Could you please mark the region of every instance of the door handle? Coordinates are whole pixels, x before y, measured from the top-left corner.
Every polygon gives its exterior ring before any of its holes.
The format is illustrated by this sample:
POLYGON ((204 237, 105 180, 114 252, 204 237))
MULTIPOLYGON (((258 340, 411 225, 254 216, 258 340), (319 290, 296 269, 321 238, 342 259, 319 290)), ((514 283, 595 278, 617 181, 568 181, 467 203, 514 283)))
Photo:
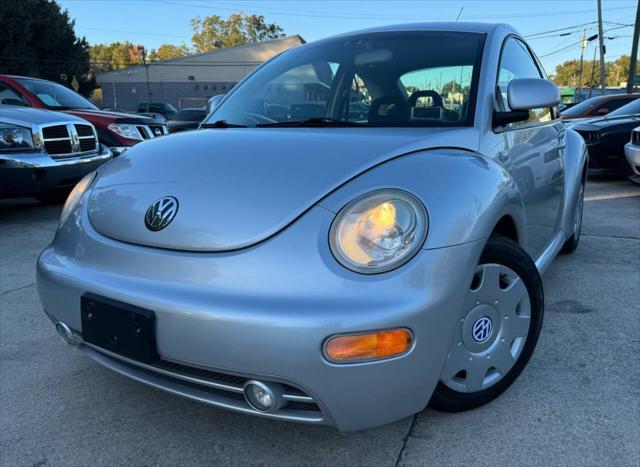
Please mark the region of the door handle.
POLYGON ((498 155, 499 160, 504 161, 506 161, 507 160, 509 156, 507 151, 500 151, 499 150, 498 155))

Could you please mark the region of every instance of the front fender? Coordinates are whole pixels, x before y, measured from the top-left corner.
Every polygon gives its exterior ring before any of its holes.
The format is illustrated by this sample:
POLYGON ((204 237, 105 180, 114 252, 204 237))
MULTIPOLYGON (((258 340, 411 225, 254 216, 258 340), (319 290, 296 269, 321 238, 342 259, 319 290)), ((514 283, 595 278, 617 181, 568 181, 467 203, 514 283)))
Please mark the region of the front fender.
POLYGON ((565 173, 564 198, 561 221, 560 225, 567 238, 571 237, 574 232, 574 226, 575 212, 578 200, 579 192, 579 188, 582 182, 585 181, 586 169, 588 162, 588 151, 583 139, 576 131, 567 128, 565 136, 566 147, 563 153, 565 173))
POLYGON ((322 200, 319 205, 336 213, 356 197, 381 188, 398 188, 409 192, 421 199, 427 209, 429 217, 429 230, 424 249, 433 249, 462 244, 488 238, 499 219, 505 215, 511 216, 517 230, 519 244, 526 245, 526 233, 521 195, 516 183, 505 169, 490 159, 473 152, 457 149, 437 149, 412 153, 389 161, 374 167, 348 182, 322 200))

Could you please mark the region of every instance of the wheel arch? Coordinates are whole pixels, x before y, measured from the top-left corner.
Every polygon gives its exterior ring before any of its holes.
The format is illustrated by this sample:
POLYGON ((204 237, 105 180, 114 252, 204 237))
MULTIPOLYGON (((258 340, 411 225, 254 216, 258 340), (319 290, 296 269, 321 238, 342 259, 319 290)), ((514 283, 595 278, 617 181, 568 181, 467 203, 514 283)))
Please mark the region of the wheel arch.
POLYGON ((561 211, 560 227, 564 232, 567 238, 571 237, 573 230, 575 211, 578 199, 579 189, 582 183, 586 182, 586 178, 588 165, 588 153, 587 148, 581 136, 573 130, 567 128, 565 136, 566 145, 563 156, 564 160, 564 186, 563 205, 561 211))

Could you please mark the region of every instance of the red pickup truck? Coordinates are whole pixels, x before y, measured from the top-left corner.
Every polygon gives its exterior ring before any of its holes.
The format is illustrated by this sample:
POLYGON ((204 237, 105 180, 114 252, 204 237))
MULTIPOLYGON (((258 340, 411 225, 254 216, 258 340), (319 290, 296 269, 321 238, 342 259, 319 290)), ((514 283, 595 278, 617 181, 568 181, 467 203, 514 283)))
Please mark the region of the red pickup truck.
POLYGON ((0 75, 0 105, 19 105, 65 112, 84 119, 93 124, 97 130, 99 142, 110 148, 114 155, 118 155, 128 148, 144 140, 168 134, 165 125, 147 117, 118 112, 100 110, 88 100, 66 87, 54 82, 35 78, 5 75, 0 75))

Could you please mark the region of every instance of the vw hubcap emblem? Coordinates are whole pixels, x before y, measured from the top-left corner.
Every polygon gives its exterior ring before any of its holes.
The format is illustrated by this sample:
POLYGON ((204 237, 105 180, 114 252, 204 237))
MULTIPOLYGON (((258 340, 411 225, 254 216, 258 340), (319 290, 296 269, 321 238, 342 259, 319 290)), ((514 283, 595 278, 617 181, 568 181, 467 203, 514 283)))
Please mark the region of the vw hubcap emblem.
POLYGON ((491 319, 487 316, 482 316, 477 319, 473 325, 472 330, 472 336, 475 341, 479 343, 485 342, 491 337, 492 333, 493 327, 491 319))
POLYGON ((145 226, 151 231, 158 231, 163 229, 171 223, 177 213, 178 207, 178 199, 168 196, 157 200, 147 209, 145 216, 145 226))

